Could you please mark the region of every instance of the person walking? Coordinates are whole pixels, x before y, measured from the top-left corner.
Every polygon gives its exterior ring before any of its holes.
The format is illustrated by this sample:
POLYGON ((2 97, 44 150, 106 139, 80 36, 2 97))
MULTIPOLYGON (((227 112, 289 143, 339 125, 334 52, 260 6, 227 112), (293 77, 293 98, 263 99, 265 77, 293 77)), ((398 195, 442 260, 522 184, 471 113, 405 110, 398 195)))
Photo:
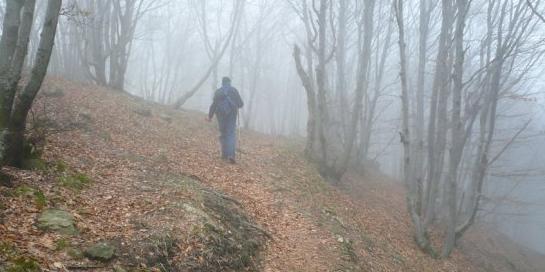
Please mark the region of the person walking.
POLYGON ((222 86, 215 91, 212 103, 210 107, 207 119, 210 123, 215 114, 217 119, 220 133, 221 155, 222 159, 234 164, 236 162, 235 158, 236 142, 237 144, 236 126, 238 111, 244 104, 237 89, 231 86, 231 79, 228 77, 222 77, 222 86))

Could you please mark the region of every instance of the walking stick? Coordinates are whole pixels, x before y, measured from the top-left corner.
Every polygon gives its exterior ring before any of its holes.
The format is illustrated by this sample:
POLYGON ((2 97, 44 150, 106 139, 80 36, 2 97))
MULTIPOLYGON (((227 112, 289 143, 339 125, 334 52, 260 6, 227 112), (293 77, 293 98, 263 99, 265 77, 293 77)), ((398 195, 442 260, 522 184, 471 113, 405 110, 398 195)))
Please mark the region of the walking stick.
POLYGON ((240 119, 240 114, 237 114, 237 146, 236 150, 238 150, 240 160, 242 158, 242 154, 240 146, 241 142, 241 136, 240 119))

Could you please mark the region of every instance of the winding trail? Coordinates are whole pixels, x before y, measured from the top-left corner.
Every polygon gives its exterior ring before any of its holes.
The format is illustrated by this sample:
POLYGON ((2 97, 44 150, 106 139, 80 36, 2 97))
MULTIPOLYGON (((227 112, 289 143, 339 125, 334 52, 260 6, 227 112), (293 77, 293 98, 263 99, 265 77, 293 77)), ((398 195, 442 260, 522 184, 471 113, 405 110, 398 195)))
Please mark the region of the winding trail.
MULTIPOLYGON (((58 100, 43 102, 55 109, 56 118, 60 120, 82 115, 91 120, 88 128, 54 135, 50 141, 47 154, 56 159, 61 159, 94 177, 98 184, 82 193, 80 202, 86 204, 88 216, 84 223, 98 238, 105 235, 118 236, 121 232, 126 236, 134 236, 137 231, 128 220, 141 210, 148 214, 169 205, 174 194, 155 180, 154 173, 164 173, 194 175, 207 185, 220 190, 240 201, 248 214, 274 237, 266 246, 263 256, 263 271, 332 271, 340 257, 334 236, 307 219, 291 200, 279 198, 283 194, 275 194, 270 181, 275 178, 267 174, 275 172, 271 162, 276 153, 271 141, 258 141, 252 133, 243 133, 243 153, 237 165, 223 163, 218 157, 215 123, 205 122, 202 114, 187 112, 181 114, 164 107, 153 107, 151 116, 144 117, 136 112, 145 107, 137 98, 128 102, 127 96, 98 89, 94 86, 82 90, 79 85, 71 86, 63 83, 66 95, 58 100)), ((173 213, 170 222, 162 222, 163 225, 182 224, 173 213)))

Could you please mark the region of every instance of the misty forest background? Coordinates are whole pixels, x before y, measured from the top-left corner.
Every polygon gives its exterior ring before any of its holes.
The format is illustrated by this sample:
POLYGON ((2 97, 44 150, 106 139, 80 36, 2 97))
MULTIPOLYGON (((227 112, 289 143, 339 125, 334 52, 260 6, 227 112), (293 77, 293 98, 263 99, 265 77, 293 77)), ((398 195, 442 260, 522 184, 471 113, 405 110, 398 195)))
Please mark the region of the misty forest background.
MULTIPOLYGON (((418 244, 432 254, 448 255, 456 240, 476 221, 481 220, 493 223, 514 239, 545 253, 545 246, 539 238, 545 234, 544 160, 545 142, 544 82, 545 24, 542 16, 545 6, 540 0, 423 0, 402 1, 348 0, 223 0, 214 1, 192 0, 175 1, 161 0, 65 0, 62 7, 48 73, 72 80, 106 86, 156 102, 180 108, 206 111, 222 76, 229 75, 245 101, 240 120, 241 127, 273 135, 302 139, 306 136, 306 155, 330 181, 338 182, 349 168, 363 166, 377 169, 404 182, 408 190, 408 205, 418 244), (440 249, 432 247, 427 238, 430 226, 436 222, 446 222, 444 243, 440 249)), ((34 27, 31 32, 26 68, 33 65, 40 35, 40 27, 34 27)), ((48 1, 36 1, 36 10, 44 10, 48 1)), ((45 14, 36 12, 34 21, 41 25, 45 14)), ((0 13, 2 21, 6 14, 6 6, 2 3, 0 13)))

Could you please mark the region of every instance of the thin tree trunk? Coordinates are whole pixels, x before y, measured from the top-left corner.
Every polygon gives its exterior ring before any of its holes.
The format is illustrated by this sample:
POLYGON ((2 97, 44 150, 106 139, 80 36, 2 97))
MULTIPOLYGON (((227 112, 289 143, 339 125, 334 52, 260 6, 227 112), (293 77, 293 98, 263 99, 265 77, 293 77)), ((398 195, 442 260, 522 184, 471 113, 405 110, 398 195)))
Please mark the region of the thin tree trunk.
POLYGON ((348 118, 348 104, 346 90, 346 77, 345 73, 346 57, 346 40, 347 10, 347 0, 340 0, 339 3, 338 27, 336 55, 336 66, 337 70, 336 73, 337 77, 336 84, 336 92, 337 98, 339 119, 340 119, 343 132, 343 140, 345 143, 350 139, 347 139, 349 127, 347 126, 346 121, 348 118))
POLYGON ((452 144, 449 153, 449 168, 447 182, 447 209, 448 213, 447 218, 447 234, 443 249, 442 256, 445 257, 449 256, 456 243, 457 213, 457 191, 458 169, 463 152, 463 139, 464 135, 463 126, 461 118, 462 94, 463 88, 464 49, 464 33, 466 17, 466 11, 468 7, 467 0, 456 0, 457 14, 457 21, 454 39, 455 45, 455 63, 453 79, 454 83, 453 90, 452 122, 451 137, 452 144))
POLYGON ((425 217, 424 225, 426 226, 430 224, 434 217, 436 196, 439 185, 438 174, 442 173, 438 168, 443 166, 438 161, 442 150, 438 146, 438 139, 442 141, 443 137, 438 137, 439 132, 437 127, 447 125, 439 123, 438 118, 439 112, 447 109, 439 107, 439 102, 442 101, 443 106, 446 107, 447 89, 449 69, 448 59, 449 46, 451 38, 452 16, 452 0, 442 0, 442 22, 437 59, 430 106, 430 114, 428 132, 428 174, 425 189, 425 196, 423 201, 425 217))
POLYGON ((399 32, 400 69, 401 92, 402 130, 400 133, 401 142, 403 146, 403 179, 408 189, 407 196, 408 212, 415 228, 415 239, 419 247, 426 250, 430 248, 429 241, 427 237, 426 230, 418 213, 416 204, 418 195, 415 189, 414 178, 411 165, 412 161, 412 153, 410 140, 409 119, 409 93, 406 75, 407 75, 406 50, 403 11, 404 10, 403 5, 404 0, 396 0, 394 4, 396 15, 396 19, 399 32))
MULTIPOLYGON (((416 96, 416 121, 415 125, 416 131, 416 138, 415 161, 414 168, 416 181, 418 186, 419 195, 421 195, 423 191, 425 151, 424 150, 424 128, 425 124, 424 113, 424 96, 426 64, 427 46, 429 31, 430 10, 429 5, 429 0, 420 0, 419 42, 418 69, 416 96)), ((422 213, 422 202, 420 199, 418 206, 419 213, 422 213)))
POLYGON ((366 0, 363 21, 363 43, 359 57, 358 80, 356 89, 355 102, 352 112, 352 116, 350 120, 350 128, 343 157, 340 166, 338 170, 339 174, 343 174, 347 169, 350 162, 357 133, 358 122, 363 111, 363 101, 364 95, 367 95, 368 87, 369 64, 370 64, 372 40, 373 39, 374 21, 373 15, 374 15, 375 0, 366 0))
POLYGON ((301 55, 299 47, 294 46, 293 56, 295 61, 296 67, 297 72, 301 80, 307 96, 307 107, 308 111, 307 130, 307 145, 305 150, 306 156, 312 158, 313 154, 313 144, 315 135, 316 123, 315 119, 316 117, 316 95, 313 86, 311 77, 305 71, 302 64, 301 59, 301 55))
POLYGON ((373 96, 369 104, 369 108, 367 109, 367 113, 364 117, 365 124, 361 126, 364 127, 361 132, 360 148, 361 152, 359 159, 363 159, 367 160, 369 155, 369 151, 373 134, 373 131, 377 115, 376 109, 382 90, 382 84, 385 68, 386 61, 389 54, 392 31, 392 24, 389 19, 387 31, 381 53, 377 44, 377 57, 375 71, 375 83, 373 96))
POLYGON ((239 26, 240 20, 239 16, 240 12, 244 9, 244 1, 236 0, 235 4, 231 27, 228 35, 224 43, 219 52, 215 51, 217 54, 214 53, 211 64, 205 73, 193 87, 186 93, 176 100, 173 106, 176 110, 181 107, 196 93, 197 93, 204 83, 207 81, 211 74, 213 74, 227 49, 229 46, 233 36, 239 26))

